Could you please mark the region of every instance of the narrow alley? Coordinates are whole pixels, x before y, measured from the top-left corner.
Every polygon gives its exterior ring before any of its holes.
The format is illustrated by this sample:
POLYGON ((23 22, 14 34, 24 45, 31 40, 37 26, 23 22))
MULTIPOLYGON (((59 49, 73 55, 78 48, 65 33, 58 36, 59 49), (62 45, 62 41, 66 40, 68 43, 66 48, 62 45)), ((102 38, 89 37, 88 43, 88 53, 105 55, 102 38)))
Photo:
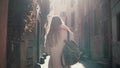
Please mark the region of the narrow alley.
POLYGON ((77 62, 73 65, 68 66, 66 67, 77 68, 120 68, 120 58, 119 60, 120 54, 120 0, 0 0, 0 68, 54 68, 63 68, 62 64, 59 63, 63 61, 67 64, 67 60, 73 62, 75 61, 73 59, 69 59, 72 56, 76 57, 77 55, 77 62), (73 46, 75 46, 70 48, 75 50, 71 50, 68 48, 69 51, 66 53, 63 51, 68 49, 63 49, 68 46, 66 45, 73 46), (69 58, 65 58, 67 57, 69 53, 69 58))

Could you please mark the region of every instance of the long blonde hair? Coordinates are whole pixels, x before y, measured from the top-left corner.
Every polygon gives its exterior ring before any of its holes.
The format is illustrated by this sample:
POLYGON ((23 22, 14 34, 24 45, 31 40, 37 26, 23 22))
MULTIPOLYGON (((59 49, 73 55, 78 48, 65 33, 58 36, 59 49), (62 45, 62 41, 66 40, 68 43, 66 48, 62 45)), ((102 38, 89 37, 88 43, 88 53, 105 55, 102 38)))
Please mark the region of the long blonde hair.
POLYGON ((60 27, 63 23, 64 25, 64 23, 60 17, 58 16, 54 16, 52 19, 49 32, 47 36, 46 43, 48 45, 51 47, 56 45, 58 42, 59 41, 61 28, 60 27))

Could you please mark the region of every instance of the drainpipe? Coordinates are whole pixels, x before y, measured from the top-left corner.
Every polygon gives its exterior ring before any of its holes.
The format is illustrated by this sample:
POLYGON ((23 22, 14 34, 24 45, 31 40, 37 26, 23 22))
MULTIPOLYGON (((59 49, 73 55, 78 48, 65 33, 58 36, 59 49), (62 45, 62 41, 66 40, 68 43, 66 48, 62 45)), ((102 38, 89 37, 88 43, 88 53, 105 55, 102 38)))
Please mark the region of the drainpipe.
POLYGON ((39 45, 40 38, 39 34, 40 36, 40 22, 38 20, 37 25, 37 63, 39 63, 39 46, 40 44, 39 45))
POLYGON ((40 5, 37 5, 37 15, 36 28, 36 44, 37 44, 36 48, 37 50, 36 55, 37 53, 36 57, 37 61, 36 68, 41 68, 40 63, 39 65, 40 60, 39 62, 40 56, 40 24, 41 22, 40 17, 39 13, 40 15, 40 5))
POLYGON ((37 28, 36 32, 37 30, 36 34, 37 32, 36 37, 36 41, 37 45, 36 48, 37 50, 36 55, 37 53, 36 58, 37 60, 35 68, 41 68, 41 66, 39 62, 40 50, 40 41, 39 43, 40 39, 40 21, 38 19, 36 26, 37 27, 36 30, 37 28))
POLYGON ((36 52, 36 57, 37 61, 36 66, 35 68, 41 68, 39 61, 40 59, 40 23, 41 23, 39 14, 40 12, 40 6, 41 0, 38 1, 37 10, 37 16, 36 29, 36 46, 37 44, 36 49, 37 49, 36 52))

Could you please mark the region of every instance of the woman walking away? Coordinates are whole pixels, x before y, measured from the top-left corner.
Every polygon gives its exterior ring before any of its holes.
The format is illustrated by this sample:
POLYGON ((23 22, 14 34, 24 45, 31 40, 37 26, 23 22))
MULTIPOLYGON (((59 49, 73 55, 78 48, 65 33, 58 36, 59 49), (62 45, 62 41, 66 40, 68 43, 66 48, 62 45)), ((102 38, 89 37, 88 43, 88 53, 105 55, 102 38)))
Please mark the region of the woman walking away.
POLYGON ((63 67, 61 64, 61 57, 63 48, 65 44, 65 42, 63 41, 67 40, 67 31, 68 31, 72 34, 71 39, 73 39, 73 34, 68 27, 67 27, 59 16, 54 16, 52 19, 49 32, 47 36, 46 43, 46 48, 47 52, 50 56, 50 58, 48 68, 70 68, 70 66, 63 67))

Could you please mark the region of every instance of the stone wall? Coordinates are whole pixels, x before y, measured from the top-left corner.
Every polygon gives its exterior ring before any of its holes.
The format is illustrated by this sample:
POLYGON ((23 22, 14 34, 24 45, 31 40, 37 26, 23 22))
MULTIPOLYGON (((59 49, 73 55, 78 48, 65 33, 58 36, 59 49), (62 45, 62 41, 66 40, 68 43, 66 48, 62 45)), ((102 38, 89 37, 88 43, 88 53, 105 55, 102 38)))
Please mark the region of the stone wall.
POLYGON ((80 45, 83 50, 89 57, 95 60, 101 60, 110 57, 111 52, 109 51, 111 51, 110 46, 111 46, 110 44, 111 38, 110 29, 110 25, 108 24, 111 24, 110 19, 110 11, 109 13, 110 7, 110 1, 108 0, 90 0, 92 1, 87 0, 81 1, 83 0, 77 2, 79 3, 77 13, 78 11, 78 18, 79 18, 77 23, 78 27, 79 32, 80 30, 79 37, 80 38, 79 41, 80 45))
POLYGON ((6 68, 6 44, 7 30, 7 21, 8 7, 8 0, 1 0, 0 3, 0 68, 6 68))
POLYGON ((111 4, 112 16, 112 38, 113 46, 112 44, 113 50, 113 61, 115 65, 116 67, 116 65, 120 66, 120 58, 119 60, 120 54, 120 40, 119 42, 117 33, 120 29, 118 27, 120 27, 120 26, 118 26, 118 24, 119 23, 120 23, 119 21, 118 23, 117 17, 117 16, 120 12, 120 0, 111 0, 111 4))

